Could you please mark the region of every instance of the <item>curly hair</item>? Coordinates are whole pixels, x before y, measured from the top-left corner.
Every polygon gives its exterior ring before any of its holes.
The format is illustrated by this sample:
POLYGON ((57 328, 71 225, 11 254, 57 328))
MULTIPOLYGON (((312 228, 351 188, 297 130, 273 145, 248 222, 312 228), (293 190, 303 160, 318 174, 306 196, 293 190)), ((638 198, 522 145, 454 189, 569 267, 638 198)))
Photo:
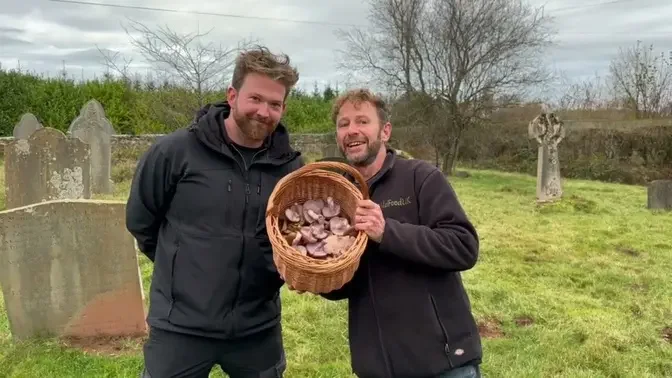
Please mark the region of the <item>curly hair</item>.
POLYGON ((331 113, 332 122, 336 123, 339 111, 345 103, 349 102, 353 104, 357 107, 362 103, 368 102, 376 108, 378 117, 382 126, 389 121, 389 110, 386 103, 382 97, 365 88, 355 88, 347 91, 337 97, 334 101, 331 113))

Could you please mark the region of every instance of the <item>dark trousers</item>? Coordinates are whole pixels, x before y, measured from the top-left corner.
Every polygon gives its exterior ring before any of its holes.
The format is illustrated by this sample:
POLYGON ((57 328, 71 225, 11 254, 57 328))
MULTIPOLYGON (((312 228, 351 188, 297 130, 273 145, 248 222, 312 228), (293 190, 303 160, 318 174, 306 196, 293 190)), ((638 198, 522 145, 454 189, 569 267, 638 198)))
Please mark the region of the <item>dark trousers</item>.
POLYGON ((280 325, 278 326, 251 336, 235 340, 219 340, 176 333, 154 328, 150 329, 149 337, 144 346, 144 356, 145 368, 142 374, 142 378, 207 378, 214 365, 219 365, 230 378, 282 378, 286 365, 280 325))

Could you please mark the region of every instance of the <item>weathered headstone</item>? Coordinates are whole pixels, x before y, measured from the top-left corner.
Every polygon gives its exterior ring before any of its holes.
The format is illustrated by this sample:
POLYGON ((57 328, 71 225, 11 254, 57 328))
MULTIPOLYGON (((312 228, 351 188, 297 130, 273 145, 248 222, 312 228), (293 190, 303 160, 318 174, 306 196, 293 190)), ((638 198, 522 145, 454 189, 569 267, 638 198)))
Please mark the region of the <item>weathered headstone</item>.
POLYGON ((13 130, 13 135, 14 139, 28 139, 33 133, 39 129, 43 128, 42 124, 39 121, 32 113, 24 113, 19 122, 15 126, 13 130))
POLYGON ((542 113, 529 123, 528 130, 530 138, 536 139, 539 144, 538 153, 537 178, 537 185, 536 196, 538 202, 544 202, 553 201, 561 198, 563 193, 561 179, 558 149, 558 145, 565 136, 565 132, 564 123, 556 117, 555 113, 542 113))
POLYGON ((14 140, 5 147, 5 171, 6 205, 8 209, 19 207, 44 201, 59 199, 90 199, 90 149, 88 145, 77 139, 68 138, 60 131, 49 127, 38 129, 27 139, 14 140))
POLYGON ((670 180, 655 180, 649 183, 647 197, 647 208, 654 210, 661 210, 672 211, 672 179, 670 180))
POLYGON ((337 144, 333 143, 335 144, 330 144, 323 147, 322 150, 322 157, 343 157, 342 153, 339 148, 337 144))
POLYGON ((110 121, 105 116, 104 110, 101 104, 93 98, 83 106, 78 117, 73 120, 68 130, 68 134, 81 140, 89 145, 91 149, 91 190, 92 194, 107 194, 113 192, 113 184, 111 180, 111 138, 115 133, 110 121))
POLYGON ((125 227, 125 203, 119 201, 72 200, 56 200, 0 212, 0 280, 12 336, 16 340, 38 337, 82 337, 143 335, 146 331, 141 281, 139 275, 137 254, 134 248, 134 240, 125 227))

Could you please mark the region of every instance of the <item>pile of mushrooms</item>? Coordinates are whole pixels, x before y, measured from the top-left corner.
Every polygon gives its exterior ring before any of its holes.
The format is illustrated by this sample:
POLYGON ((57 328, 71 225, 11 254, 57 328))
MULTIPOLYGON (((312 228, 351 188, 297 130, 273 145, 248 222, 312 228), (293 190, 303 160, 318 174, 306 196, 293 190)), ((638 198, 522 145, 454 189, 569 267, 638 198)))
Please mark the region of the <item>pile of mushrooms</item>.
POLYGON ((325 200, 319 199, 308 200, 303 203, 295 203, 284 211, 284 215, 281 219, 281 231, 288 243, 303 255, 319 259, 334 258, 343 254, 354 242, 356 233, 347 215, 341 213, 341 206, 331 196, 325 200))

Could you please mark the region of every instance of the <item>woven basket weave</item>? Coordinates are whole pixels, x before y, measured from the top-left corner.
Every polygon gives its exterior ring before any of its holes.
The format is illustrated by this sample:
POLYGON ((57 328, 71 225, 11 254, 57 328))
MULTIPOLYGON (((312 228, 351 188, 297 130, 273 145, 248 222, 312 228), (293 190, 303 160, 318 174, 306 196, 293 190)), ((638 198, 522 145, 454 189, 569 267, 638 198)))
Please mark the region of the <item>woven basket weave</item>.
POLYGON ((348 164, 337 162, 314 162, 306 165, 282 178, 275 187, 269 198, 266 214, 266 225, 273 252, 273 260, 281 276, 287 284, 296 290, 310 292, 315 294, 326 293, 340 288, 352 279, 357 269, 368 240, 366 233, 359 231, 352 246, 339 257, 327 259, 317 259, 303 255, 289 244, 282 234, 280 227, 280 216, 289 207, 296 202, 302 203, 310 199, 325 199, 330 196, 341 205, 342 210, 353 224, 358 200, 369 198, 367 185, 362 175, 348 164), (361 191, 351 182, 337 171, 343 171, 353 176, 359 184, 361 191))

